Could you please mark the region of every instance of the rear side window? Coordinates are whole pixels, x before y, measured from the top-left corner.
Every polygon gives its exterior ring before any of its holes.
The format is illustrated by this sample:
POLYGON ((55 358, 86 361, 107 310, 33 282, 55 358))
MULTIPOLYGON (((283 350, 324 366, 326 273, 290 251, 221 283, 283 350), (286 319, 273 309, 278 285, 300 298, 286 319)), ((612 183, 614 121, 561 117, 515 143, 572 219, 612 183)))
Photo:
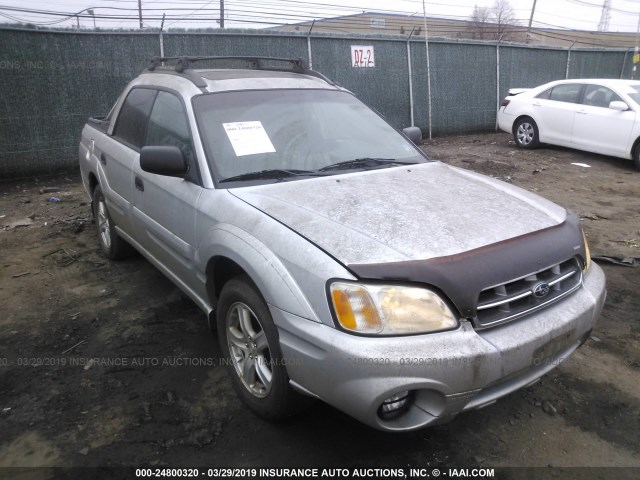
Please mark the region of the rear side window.
POLYGON ((549 99, 552 89, 548 89, 544 91, 536 96, 536 98, 545 99, 549 99))
POLYGON ((148 120, 149 116, 157 91, 152 89, 134 88, 129 93, 120 111, 115 127, 113 135, 134 148, 140 149, 144 144, 148 120))
POLYGON ((578 103, 579 94, 582 88, 582 84, 561 84, 563 85, 558 85, 552 88, 550 93, 549 100, 552 100, 569 103, 578 103))

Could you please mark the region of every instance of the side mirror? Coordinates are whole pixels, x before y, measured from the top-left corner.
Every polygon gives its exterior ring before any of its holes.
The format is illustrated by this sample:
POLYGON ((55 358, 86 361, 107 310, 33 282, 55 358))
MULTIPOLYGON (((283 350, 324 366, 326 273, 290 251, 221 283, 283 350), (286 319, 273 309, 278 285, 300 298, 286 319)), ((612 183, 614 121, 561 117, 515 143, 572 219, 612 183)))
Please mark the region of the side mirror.
POLYGON ((167 176, 182 177, 187 173, 187 163, 184 158, 182 151, 177 146, 146 146, 142 148, 140 155, 140 166, 143 171, 150 173, 167 176))
POLYGON ((419 145, 422 143, 422 133, 419 127, 407 127, 402 130, 402 131, 414 144, 419 145))
POLYGON ((609 108, 617 111, 625 111, 629 109, 628 105, 624 102, 620 101, 613 101, 609 103, 609 108))

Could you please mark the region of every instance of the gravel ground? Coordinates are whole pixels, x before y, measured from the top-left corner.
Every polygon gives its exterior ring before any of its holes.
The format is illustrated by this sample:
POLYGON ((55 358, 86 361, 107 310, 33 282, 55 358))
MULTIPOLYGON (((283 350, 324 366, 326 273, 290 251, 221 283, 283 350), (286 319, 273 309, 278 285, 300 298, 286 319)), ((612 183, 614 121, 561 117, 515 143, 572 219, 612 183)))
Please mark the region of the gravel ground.
MULTIPOLYGON (((0 324, 0 466, 68 466, 346 467, 435 468, 532 466, 543 467, 634 467, 637 469, 599 469, 597 478, 638 478, 640 471, 640 269, 601 262, 608 279, 608 299, 600 322, 585 345, 572 357, 533 386, 513 394, 484 409, 461 415, 449 424, 406 434, 390 434, 372 430, 321 402, 286 423, 270 423, 257 418, 240 404, 221 365, 215 339, 207 328, 204 315, 140 255, 115 263, 101 257, 89 205, 77 172, 57 177, 0 183, 0 304, 4 306, 0 324)), ((634 171, 632 162, 553 147, 530 151, 518 150, 506 133, 436 138, 423 147, 431 157, 456 166, 490 175, 540 194, 580 214, 594 255, 627 258, 640 258, 640 172, 634 171)), ((555 475, 591 478, 588 470, 552 471, 555 475)), ((56 477, 55 471, 38 470, 39 478, 56 477)))

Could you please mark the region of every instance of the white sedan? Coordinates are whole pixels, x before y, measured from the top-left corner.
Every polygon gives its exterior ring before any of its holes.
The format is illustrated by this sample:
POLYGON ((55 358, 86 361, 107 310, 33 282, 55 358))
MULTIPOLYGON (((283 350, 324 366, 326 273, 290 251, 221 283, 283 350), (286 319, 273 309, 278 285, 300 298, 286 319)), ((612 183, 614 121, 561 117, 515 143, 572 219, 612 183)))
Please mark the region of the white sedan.
POLYGON ((537 147, 541 143, 553 144, 632 160, 640 171, 640 81, 603 79, 572 79, 551 82, 531 89, 510 89, 508 95, 503 101, 498 113, 498 124, 500 129, 513 134, 517 146, 528 149, 537 147))

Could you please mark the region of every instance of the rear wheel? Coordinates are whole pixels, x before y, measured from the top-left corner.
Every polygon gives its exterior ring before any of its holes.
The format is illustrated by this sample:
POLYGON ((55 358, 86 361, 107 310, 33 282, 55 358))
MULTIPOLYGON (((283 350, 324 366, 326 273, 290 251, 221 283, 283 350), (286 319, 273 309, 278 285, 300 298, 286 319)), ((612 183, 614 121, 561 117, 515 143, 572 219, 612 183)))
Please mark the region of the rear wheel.
POLYGON ((218 306, 217 321, 219 340, 223 355, 228 359, 228 370, 235 390, 247 406, 261 417, 273 420, 283 419, 296 413, 302 405, 302 396, 291 389, 279 343, 278 333, 266 304, 249 278, 244 275, 233 279, 226 283, 221 292, 218 306))
POLYGON ((131 247, 115 232, 115 225, 108 211, 104 195, 99 185, 94 189, 93 200, 93 211, 94 217, 98 231, 98 238, 101 249, 107 258, 115 260, 127 257, 131 252, 131 247))
POLYGON ((539 144, 539 133, 537 125, 534 120, 528 117, 525 117, 517 121, 514 128, 514 137, 516 145, 521 148, 530 149, 536 148, 539 144))

